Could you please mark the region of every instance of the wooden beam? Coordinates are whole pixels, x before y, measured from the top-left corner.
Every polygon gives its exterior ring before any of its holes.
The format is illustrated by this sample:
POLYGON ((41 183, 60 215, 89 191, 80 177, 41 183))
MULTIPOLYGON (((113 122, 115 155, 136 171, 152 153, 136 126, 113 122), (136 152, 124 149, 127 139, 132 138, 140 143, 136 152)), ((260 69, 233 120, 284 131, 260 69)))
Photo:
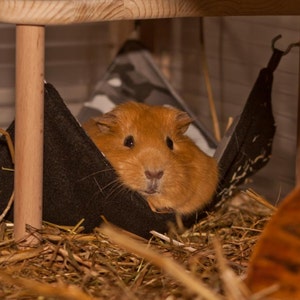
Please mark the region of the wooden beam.
POLYGON ((252 0, 246 1, 230 0, 226 1, 222 0, 4 0, 0 2, 0 22, 19 24, 41 24, 46 25, 51 24, 55 25, 114 20, 149 19, 158 18, 190 17, 209 16, 230 16, 253 15, 300 15, 300 2, 293 0, 252 0))
MULTIPOLYGON (((15 240, 19 241, 25 237, 26 233, 25 225, 28 224, 37 229, 41 229, 42 215, 42 191, 43 169, 43 135, 44 113, 44 38, 45 28, 42 26, 18 25, 16 29, 16 99, 15 144, 15 192, 14 215, 14 228, 15 240)), ((34 237, 26 240, 26 243, 36 243, 38 240, 34 237)))

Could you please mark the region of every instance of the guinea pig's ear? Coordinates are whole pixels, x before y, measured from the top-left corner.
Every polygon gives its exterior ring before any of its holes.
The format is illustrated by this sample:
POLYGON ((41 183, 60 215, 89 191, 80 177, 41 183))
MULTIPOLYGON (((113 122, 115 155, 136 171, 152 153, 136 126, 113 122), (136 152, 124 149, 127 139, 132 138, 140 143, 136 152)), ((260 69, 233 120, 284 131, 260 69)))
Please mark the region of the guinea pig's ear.
POLYGON ((179 111, 176 115, 176 129, 179 130, 180 134, 181 132, 182 134, 186 132, 189 126, 192 122, 192 120, 190 116, 185 112, 179 111))
POLYGON ((112 112, 108 112, 95 119, 97 125, 101 133, 106 133, 112 130, 112 128, 116 126, 117 124, 117 116, 112 112))

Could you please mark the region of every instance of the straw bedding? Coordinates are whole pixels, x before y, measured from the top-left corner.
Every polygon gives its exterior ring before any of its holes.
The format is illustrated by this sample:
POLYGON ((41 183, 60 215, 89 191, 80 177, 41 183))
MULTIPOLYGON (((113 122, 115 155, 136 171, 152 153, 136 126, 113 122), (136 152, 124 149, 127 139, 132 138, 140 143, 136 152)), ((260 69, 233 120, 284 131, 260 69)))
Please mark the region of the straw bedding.
MULTIPOLYGON (((11 299, 166 299, 254 299, 254 296, 249 294, 242 281, 247 269, 248 262, 254 246, 273 210, 258 202, 259 197, 253 193, 241 192, 234 197, 220 204, 201 221, 189 230, 175 230, 171 227, 168 235, 161 237, 154 232, 152 238, 147 241, 119 230, 109 225, 95 229, 93 234, 81 234, 80 224, 71 229, 45 223, 41 231, 28 227, 28 232, 37 236, 41 241, 38 246, 30 248, 21 248, 13 241, 13 225, 2 221, 0 233, 0 298, 11 299)), ((259 299, 259 295, 255 295, 255 299, 259 299)))

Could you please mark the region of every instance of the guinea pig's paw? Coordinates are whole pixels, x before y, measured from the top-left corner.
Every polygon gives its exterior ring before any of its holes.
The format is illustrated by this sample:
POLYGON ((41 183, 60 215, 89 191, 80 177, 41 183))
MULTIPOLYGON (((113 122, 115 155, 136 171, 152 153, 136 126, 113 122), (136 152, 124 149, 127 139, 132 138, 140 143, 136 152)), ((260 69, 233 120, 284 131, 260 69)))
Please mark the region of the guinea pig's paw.
POLYGON ((158 206, 153 204, 153 200, 152 202, 151 199, 147 199, 148 204, 150 208, 153 212, 162 214, 169 213, 173 213, 176 211, 172 208, 168 207, 158 207, 158 206))
POLYGON ((154 211, 157 213, 164 214, 175 213, 175 210, 171 208, 165 207, 163 208, 159 208, 154 211))

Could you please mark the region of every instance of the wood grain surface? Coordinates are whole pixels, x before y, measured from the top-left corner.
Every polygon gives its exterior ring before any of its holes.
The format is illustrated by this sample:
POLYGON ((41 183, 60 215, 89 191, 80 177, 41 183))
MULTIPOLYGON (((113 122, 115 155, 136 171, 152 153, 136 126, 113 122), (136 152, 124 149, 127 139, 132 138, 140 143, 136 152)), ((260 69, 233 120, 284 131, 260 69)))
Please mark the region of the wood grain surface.
POLYGON ((134 0, 0 0, 0 22, 19 24, 28 24, 43 25, 52 24, 54 25, 114 20, 147 19, 160 18, 185 17, 210 16, 227 16, 250 15, 300 15, 300 2, 292 0, 266 0, 264 1, 258 0, 245 1, 235 0, 134 0))
MULTIPOLYGON (((15 189, 14 212, 14 236, 16 241, 22 240, 27 235, 26 230, 26 223, 34 228, 40 229, 42 224, 43 170, 43 139, 44 117, 44 64, 45 30, 44 26, 18 25, 16 29, 16 111, 15 134, 15 189)), ((37 237, 33 235, 24 241, 27 244, 35 244, 41 241, 37 237)))

